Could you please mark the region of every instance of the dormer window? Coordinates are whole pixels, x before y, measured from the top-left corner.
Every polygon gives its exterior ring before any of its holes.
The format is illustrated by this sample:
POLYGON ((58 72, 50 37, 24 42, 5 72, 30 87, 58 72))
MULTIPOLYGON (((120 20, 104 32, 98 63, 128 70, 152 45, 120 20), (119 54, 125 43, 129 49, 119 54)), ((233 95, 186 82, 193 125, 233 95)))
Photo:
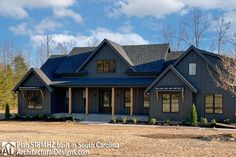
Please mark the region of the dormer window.
POLYGON ((196 75, 196 63, 189 63, 189 75, 196 75))
POLYGON ((114 72, 116 71, 116 62, 115 60, 111 60, 107 59, 105 60, 98 60, 97 63, 97 72, 101 73, 105 73, 114 72))

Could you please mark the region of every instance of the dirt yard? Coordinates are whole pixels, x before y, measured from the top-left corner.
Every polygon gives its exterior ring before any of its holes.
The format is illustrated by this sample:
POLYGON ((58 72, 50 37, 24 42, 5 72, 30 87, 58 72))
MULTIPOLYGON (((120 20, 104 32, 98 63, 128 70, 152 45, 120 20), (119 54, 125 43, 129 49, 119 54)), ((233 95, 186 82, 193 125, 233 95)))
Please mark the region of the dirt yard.
POLYGON ((132 156, 130 157, 138 156, 151 156, 155 157, 160 156, 179 156, 183 157, 196 156, 228 156, 236 156, 236 130, 224 130, 200 128, 182 127, 163 127, 159 126, 155 127, 151 126, 117 125, 81 124, 70 122, 10 122, 0 121, 0 141, 32 142, 40 141, 49 142, 69 142, 94 143, 98 142, 103 143, 111 143, 119 144, 119 148, 104 149, 92 148, 89 149, 89 156, 132 156))

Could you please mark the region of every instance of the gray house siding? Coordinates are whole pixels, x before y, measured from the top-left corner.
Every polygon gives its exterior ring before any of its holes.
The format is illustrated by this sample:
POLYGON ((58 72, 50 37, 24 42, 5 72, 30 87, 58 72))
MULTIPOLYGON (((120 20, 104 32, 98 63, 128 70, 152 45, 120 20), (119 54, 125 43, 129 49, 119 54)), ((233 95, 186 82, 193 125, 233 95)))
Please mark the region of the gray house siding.
POLYGON ((88 72, 88 75, 84 77, 125 77, 129 76, 125 73, 126 71, 129 67, 121 57, 115 52, 114 51, 111 47, 106 44, 104 44, 100 49, 92 58, 85 66, 82 71, 84 71, 84 70, 88 72), (97 70, 97 60, 103 60, 106 59, 112 59, 116 60, 116 72, 108 73, 98 73, 97 70))
MULTIPOLYGON (((19 114, 51 114, 51 94, 47 88, 46 87, 41 89, 44 89, 42 90, 44 95, 44 99, 42 101, 42 109, 29 109, 28 107, 28 103, 24 98, 21 91, 19 91, 18 96, 18 106, 19 114)), ((44 87, 44 85, 38 77, 33 73, 31 74, 30 74, 28 78, 22 83, 21 87, 44 87)))
POLYGON ((202 117, 206 117, 210 119, 214 118, 218 120, 222 120, 228 118, 232 120, 236 121, 235 110, 235 98, 226 91, 223 89, 219 87, 217 87, 216 83, 212 77, 209 72, 210 67, 207 64, 199 55, 192 51, 179 62, 175 67, 184 77, 196 87, 199 92, 196 96, 196 105, 198 113, 199 118, 202 117), (204 100, 205 94, 222 94, 223 96, 223 114, 206 114, 204 111, 204 100), (197 65, 197 72, 196 76, 189 76, 188 71, 188 64, 190 63, 196 63, 197 65))
POLYGON ((192 102, 192 91, 186 86, 184 84, 172 71, 170 71, 166 73, 166 74, 152 89, 150 93, 150 108, 149 113, 150 118, 155 117, 159 120, 165 120, 169 119, 174 121, 178 121, 190 119, 190 114, 192 102), (183 86, 184 88, 184 100, 182 100, 182 94, 183 93, 179 92, 180 97, 179 102, 179 112, 177 113, 166 113, 162 112, 162 96, 163 92, 158 92, 158 100, 155 88, 158 87, 162 87, 165 86, 183 86))

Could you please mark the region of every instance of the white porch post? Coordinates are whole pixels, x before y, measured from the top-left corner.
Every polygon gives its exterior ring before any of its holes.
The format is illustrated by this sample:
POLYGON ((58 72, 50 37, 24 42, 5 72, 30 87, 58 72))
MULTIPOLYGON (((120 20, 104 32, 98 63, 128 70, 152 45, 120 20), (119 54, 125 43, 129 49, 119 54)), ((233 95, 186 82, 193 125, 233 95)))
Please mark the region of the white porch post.
POLYGON ((133 104, 134 106, 133 97, 133 88, 130 88, 130 116, 133 116, 133 104))
POLYGON ((115 114, 115 88, 113 86, 112 91, 112 100, 111 104, 112 110, 112 116, 116 115, 115 114))
POLYGON ((86 88, 86 115, 88 115, 89 108, 88 104, 89 100, 88 101, 89 93, 88 88, 86 88))
POLYGON ((69 111, 68 109, 70 115, 72 112, 72 89, 73 88, 69 87, 69 111))

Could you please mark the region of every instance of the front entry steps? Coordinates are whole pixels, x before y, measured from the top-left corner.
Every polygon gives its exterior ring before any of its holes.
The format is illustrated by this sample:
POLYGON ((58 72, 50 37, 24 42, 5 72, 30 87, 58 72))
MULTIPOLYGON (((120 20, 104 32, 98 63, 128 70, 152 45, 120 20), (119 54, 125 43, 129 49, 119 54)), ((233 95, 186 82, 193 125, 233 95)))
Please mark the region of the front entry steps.
MULTIPOLYGON (((72 116, 81 121, 80 123, 107 123, 111 122, 112 116, 111 114, 88 114, 88 115, 80 113, 76 114, 59 113, 54 115, 56 115, 56 117, 59 117, 64 116, 64 117, 68 116, 72 116)), ((138 119, 136 120, 148 121, 149 117, 147 116, 136 115, 134 116, 138 119)), ((125 117, 130 118, 130 116, 128 115, 114 115, 118 118, 125 117)))

